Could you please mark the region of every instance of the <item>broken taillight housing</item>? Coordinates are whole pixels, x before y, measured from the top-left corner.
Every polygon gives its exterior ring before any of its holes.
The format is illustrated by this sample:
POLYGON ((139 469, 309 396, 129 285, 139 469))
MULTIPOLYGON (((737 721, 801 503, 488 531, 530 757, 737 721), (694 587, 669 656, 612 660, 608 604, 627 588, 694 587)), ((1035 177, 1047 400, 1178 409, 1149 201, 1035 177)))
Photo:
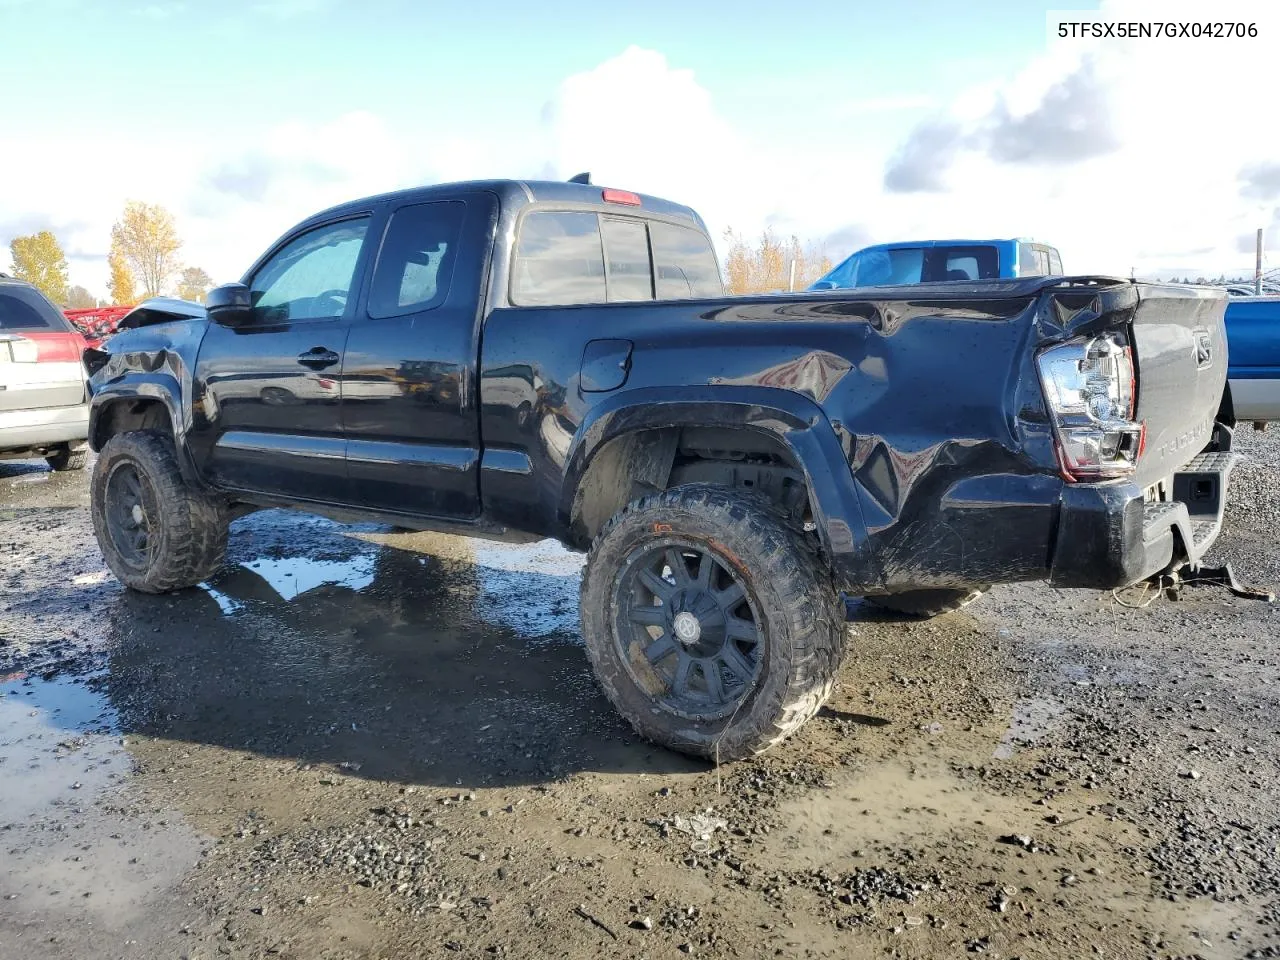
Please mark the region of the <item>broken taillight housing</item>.
POLYGON ((1073 340, 1047 348, 1038 355, 1039 374, 1053 420, 1061 469, 1068 480, 1104 480, 1132 475, 1145 442, 1145 424, 1133 421, 1136 403, 1135 374, 1131 349, 1119 334, 1110 334, 1093 338, 1073 340))

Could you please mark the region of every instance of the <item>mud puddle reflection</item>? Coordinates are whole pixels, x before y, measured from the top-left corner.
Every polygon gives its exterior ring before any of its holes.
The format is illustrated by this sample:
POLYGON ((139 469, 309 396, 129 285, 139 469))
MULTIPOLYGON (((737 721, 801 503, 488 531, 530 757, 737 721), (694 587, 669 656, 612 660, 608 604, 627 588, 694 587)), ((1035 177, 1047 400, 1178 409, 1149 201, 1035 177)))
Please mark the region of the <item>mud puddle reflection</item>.
POLYGON ((0 874, 0 939, 17 943, 16 957, 61 956, 65 944, 74 956, 76 939, 92 930, 119 932, 124 946, 139 929, 157 924, 156 908, 198 858, 200 844, 194 833, 179 821, 136 808, 126 789, 134 763, 116 729, 117 715, 104 696, 85 683, 70 678, 36 679, 17 673, 0 680, 0 874), (45 932, 56 924, 60 936, 51 939, 45 932))

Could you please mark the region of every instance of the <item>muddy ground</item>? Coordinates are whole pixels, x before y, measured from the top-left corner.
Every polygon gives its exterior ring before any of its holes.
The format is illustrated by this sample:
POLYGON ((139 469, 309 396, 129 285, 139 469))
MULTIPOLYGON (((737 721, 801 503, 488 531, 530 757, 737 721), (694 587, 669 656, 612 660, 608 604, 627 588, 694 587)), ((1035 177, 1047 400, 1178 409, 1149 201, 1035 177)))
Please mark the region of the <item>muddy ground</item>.
MULTIPOLYGON (((0 959, 14 958, 769 957, 1280 957, 1280 608, 1198 585, 1176 602, 1147 593, 1059 592, 1038 584, 999 588, 965 611, 922 624, 888 621, 856 608, 839 688, 822 715, 765 759, 713 769, 636 740, 595 689, 576 631, 580 558, 549 544, 515 547, 341 525, 274 510, 235 523, 227 571, 205 588, 163 598, 126 594, 106 571, 89 530, 85 475, 50 475, 41 464, 0 464, 0 959)), ((1237 475, 1221 555, 1253 583, 1280 583, 1280 435, 1241 433, 1237 446, 1253 458, 1237 475)))

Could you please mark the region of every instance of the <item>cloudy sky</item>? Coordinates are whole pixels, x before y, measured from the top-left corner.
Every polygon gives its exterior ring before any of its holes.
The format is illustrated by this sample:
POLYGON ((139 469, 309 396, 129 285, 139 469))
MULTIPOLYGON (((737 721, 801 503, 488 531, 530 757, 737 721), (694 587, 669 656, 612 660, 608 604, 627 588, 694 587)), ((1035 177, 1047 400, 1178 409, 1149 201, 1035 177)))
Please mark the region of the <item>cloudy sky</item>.
POLYGON ((185 262, 231 281, 291 223, 333 202, 412 184, 493 176, 562 178, 589 169, 595 181, 665 196, 699 208, 714 232, 774 229, 824 243, 836 259, 870 241, 952 236, 1028 236, 1058 245, 1069 270, 1143 275, 1252 273, 1255 228, 1269 226, 1267 266, 1280 266, 1280 112, 1273 97, 1280 46, 1280 3, 1244 1, 1119 0, 1115 3, 903 0, 895 4, 816 0, 795 9, 771 0, 654 0, 618 8, 575 0, 456 2, 397 0, 0 0, 0 242, 47 227, 68 250, 73 281, 105 296, 109 228, 129 197, 164 204, 176 214, 185 262), (1051 41, 1048 11, 1073 7, 1093 18, 1256 22, 1257 38, 1051 41))

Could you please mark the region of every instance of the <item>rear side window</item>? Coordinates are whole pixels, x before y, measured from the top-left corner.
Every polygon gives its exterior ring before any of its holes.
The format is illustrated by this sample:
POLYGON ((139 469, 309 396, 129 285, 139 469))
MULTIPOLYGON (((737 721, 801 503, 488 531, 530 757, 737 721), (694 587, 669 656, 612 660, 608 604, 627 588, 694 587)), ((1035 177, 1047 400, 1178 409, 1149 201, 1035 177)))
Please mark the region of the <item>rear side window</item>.
POLYGON ((712 298, 723 296, 723 286, 714 252, 708 237, 698 230, 651 220, 649 226, 652 245, 657 299, 712 298))
POLYGON ((996 248, 989 246, 970 246, 966 247, 938 247, 930 249, 925 257, 923 282, 948 281, 973 281, 999 278, 998 254, 996 248))
POLYGON ((0 330, 8 332, 43 331, 71 332, 71 325, 54 306, 34 288, 7 284, 0 288, 0 330))
POLYGON ((1018 276, 1040 276, 1044 274, 1044 264, 1038 251, 1031 244, 1020 244, 1018 248, 1018 276))
POLYGON ((602 222, 607 264, 607 289, 609 302, 653 300, 652 272, 646 224, 642 221, 605 218, 602 222))
POLYGON ((387 226, 373 277, 368 306, 369 317, 386 318, 435 309, 447 298, 467 204, 454 200, 404 206, 394 212, 387 226))
POLYGON ((522 222, 513 268, 511 299, 517 305, 531 306, 600 303, 606 300, 605 267, 598 218, 594 212, 562 211, 533 211, 522 222))

